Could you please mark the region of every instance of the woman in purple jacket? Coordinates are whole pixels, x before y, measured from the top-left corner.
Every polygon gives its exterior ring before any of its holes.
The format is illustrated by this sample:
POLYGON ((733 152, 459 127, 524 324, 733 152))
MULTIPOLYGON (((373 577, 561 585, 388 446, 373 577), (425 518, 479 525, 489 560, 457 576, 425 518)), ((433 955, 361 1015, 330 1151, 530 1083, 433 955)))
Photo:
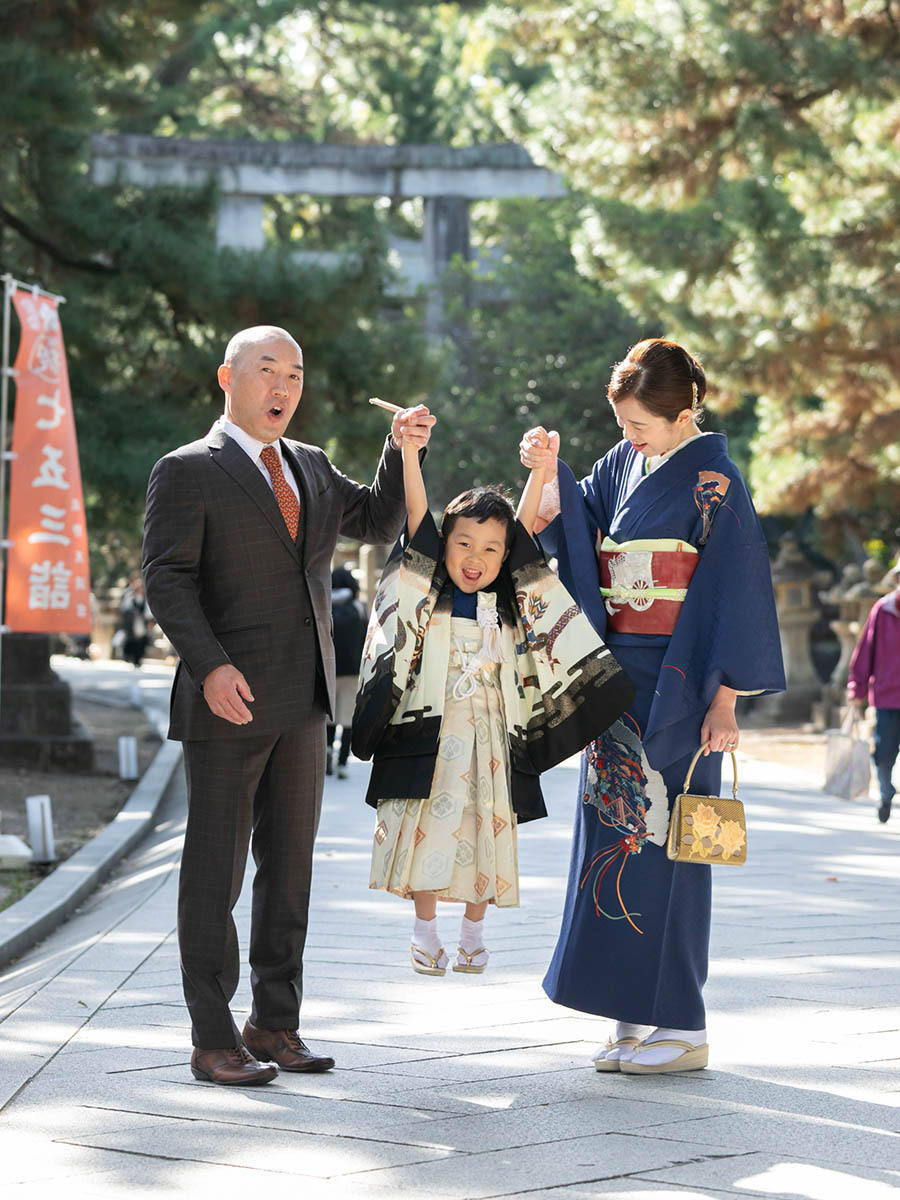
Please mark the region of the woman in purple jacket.
POLYGON ((894 590, 876 602, 871 610, 861 637, 849 664, 848 696, 863 712, 870 702, 876 711, 873 757, 878 777, 880 793, 879 820, 885 824, 890 817, 892 799, 895 793, 892 783, 892 771, 900 750, 900 556, 890 574, 895 584, 894 590))

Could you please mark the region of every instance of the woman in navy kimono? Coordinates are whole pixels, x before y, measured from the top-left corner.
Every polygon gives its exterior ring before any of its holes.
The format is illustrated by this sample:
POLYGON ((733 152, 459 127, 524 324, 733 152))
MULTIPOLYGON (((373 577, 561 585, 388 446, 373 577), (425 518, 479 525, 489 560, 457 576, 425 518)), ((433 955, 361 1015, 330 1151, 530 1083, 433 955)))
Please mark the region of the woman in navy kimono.
POLYGON ((721 779, 721 752, 735 749, 740 738, 734 714, 736 696, 784 690, 784 677, 766 544, 746 486, 728 453, 725 436, 699 430, 706 380, 699 362, 673 341, 653 339, 636 344, 614 369, 607 393, 624 437, 579 484, 558 455, 559 435, 538 427, 526 433, 519 448, 524 466, 544 466, 547 477, 537 529, 543 549, 558 558, 560 577, 637 687, 632 708, 583 753, 578 805, 567 893, 559 939, 543 985, 552 1001, 617 1021, 615 1035, 593 1055, 597 1070, 647 1073, 703 1068, 709 1061, 702 990, 707 977, 711 892, 709 866, 672 863, 664 852, 669 811, 697 746, 709 743, 692 776, 691 791, 717 795, 721 779))

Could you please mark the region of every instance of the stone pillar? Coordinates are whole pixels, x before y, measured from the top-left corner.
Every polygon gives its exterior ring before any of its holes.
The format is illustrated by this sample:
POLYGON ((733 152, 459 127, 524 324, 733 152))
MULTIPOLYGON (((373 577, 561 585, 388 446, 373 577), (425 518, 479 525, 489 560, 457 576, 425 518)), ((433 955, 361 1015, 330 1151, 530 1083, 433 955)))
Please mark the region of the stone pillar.
POLYGON ((6 634, 3 638, 0 690, 0 761, 5 765, 22 765, 37 769, 60 768, 76 771, 90 771, 94 764, 94 750, 92 738, 72 717, 70 688, 50 668, 50 637, 44 634, 6 634))
POLYGON ((263 224, 263 198, 257 195, 225 194, 220 197, 217 218, 217 246, 256 251, 264 249, 265 239, 263 224))
POLYGON ((829 684, 841 691, 846 687, 850 659, 857 640, 857 628, 856 619, 857 607, 850 595, 852 588, 862 581, 862 570, 857 564, 848 564, 843 569, 841 576, 829 590, 821 592, 821 600, 838 608, 838 616, 828 624, 838 638, 840 646, 840 656, 829 680, 829 684))
POLYGON ((771 570, 786 678, 786 692, 752 702, 754 713, 773 721, 804 722, 810 718, 813 704, 821 695, 821 684, 815 670, 810 649, 810 631, 820 616, 814 604, 813 584, 818 581, 819 571, 805 559, 794 533, 787 533, 779 540, 779 552, 771 570))
POLYGON ((429 284, 425 323, 426 333, 431 337, 438 337, 443 331, 443 299, 441 284, 444 271, 456 254, 466 261, 470 259, 469 201, 462 196, 441 196, 424 199, 424 246, 429 284))

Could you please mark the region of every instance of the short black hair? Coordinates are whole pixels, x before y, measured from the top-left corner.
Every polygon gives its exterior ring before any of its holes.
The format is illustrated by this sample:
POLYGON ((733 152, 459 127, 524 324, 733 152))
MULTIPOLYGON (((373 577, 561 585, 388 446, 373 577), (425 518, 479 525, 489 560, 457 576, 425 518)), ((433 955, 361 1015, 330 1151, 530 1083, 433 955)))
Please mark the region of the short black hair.
POLYGON ((505 525, 506 529, 505 551, 509 551, 514 535, 516 518, 513 503, 501 486, 486 485, 467 490, 456 497, 447 505, 442 515, 440 533, 444 541, 448 538, 458 518, 470 518, 482 523, 489 519, 496 519, 505 525))

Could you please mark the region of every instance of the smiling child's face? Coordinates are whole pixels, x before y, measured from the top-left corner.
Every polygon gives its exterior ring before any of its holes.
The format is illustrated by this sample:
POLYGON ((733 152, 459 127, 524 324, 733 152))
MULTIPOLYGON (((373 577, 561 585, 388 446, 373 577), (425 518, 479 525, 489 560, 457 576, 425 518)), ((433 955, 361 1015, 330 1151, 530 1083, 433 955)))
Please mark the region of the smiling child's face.
POLYGON ((445 550, 445 561, 448 573, 453 582, 464 592, 471 593, 489 588, 496 579, 507 555, 506 544, 506 524, 495 518, 486 518, 482 522, 470 517, 458 517, 446 539, 445 550))

